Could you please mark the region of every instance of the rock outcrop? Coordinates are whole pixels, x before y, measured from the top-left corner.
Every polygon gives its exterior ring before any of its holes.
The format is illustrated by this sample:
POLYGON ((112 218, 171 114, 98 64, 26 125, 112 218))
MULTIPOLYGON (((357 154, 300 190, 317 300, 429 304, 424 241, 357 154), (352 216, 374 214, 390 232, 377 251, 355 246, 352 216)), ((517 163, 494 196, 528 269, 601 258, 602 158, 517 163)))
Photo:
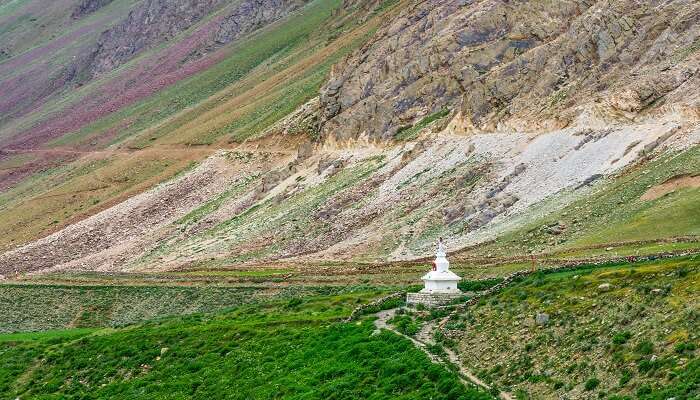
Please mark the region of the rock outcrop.
POLYGON ((91 75, 97 75, 110 71, 126 62, 143 50, 149 48, 158 43, 166 42, 196 23, 218 5, 219 0, 190 0, 184 1, 162 0, 148 0, 131 11, 125 20, 102 33, 91 53, 88 57, 88 63, 87 67, 91 75))
MULTIPOLYGON (((210 38, 204 41, 200 48, 191 49, 190 55, 194 57, 201 56, 216 46, 224 45, 283 17, 304 4, 304 0, 246 0, 230 6, 220 0, 148 0, 132 10, 124 20, 101 34, 95 46, 74 67, 77 76, 90 78, 110 71, 129 61, 145 50, 169 41, 199 23, 206 24, 203 28, 204 34, 210 38), (214 14, 219 8, 224 8, 220 16, 214 14), (212 20, 204 21, 211 16, 212 20)), ((105 0, 86 0, 85 7, 86 12, 105 2, 105 0)))
POLYGON ((242 2, 235 8, 220 22, 219 27, 214 37, 215 44, 225 44, 268 23, 281 18, 293 10, 306 3, 302 0, 248 0, 242 2))
POLYGON ((98 10, 103 7, 113 2, 113 0, 83 0, 75 7, 71 15, 72 19, 79 19, 98 10))
POLYGON ((320 109, 323 134, 345 139, 365 134, 378 139, 390 139, 398 129, 446 106, 458 105, 461 112, 460 127, 465 130, 495 130, 500 127, 522 130, 545 130, 565 127, 589 108, 602 109, 605 116, 629 118, 661 104, 664 98, 697 111, 699 101, 692 88, 698 85, 700 26, 700 4, 694 1, 640 2, 629 0, 597 1, 587 0, 551 2, 537 0, 514 2, 495 0, 472 1, 468 0, 434 1, 415 2, 383 26, 369 43, 334 69, 328 83, 322 88, 320 109))

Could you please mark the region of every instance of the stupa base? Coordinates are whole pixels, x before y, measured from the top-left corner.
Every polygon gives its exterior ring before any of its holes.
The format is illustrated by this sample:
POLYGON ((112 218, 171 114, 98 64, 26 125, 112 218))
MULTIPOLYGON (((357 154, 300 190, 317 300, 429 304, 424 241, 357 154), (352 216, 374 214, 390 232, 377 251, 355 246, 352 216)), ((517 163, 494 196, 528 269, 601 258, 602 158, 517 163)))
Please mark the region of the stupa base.
POLYGON ((427 293, 420 292, 416 293, 408 293, 406 300, 407 305, 414 306, 421 304, 427 307, 435 307, 445 305, 464 296, 464 293, 460 292, 452 293, 427 293))

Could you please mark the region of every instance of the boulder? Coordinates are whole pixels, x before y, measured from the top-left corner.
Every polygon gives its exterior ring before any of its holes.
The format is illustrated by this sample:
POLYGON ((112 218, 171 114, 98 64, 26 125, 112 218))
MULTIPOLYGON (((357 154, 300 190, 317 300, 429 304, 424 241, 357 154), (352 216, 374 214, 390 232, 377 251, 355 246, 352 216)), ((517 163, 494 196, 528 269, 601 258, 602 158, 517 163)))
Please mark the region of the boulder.
POLYGON ((550 316, 546 313, 537 313, 535 317, 535 323, 540 326, 544 326, 545 325, 549 322, 550 316))
POLYGON ((312 155, 313 151, 313 144, 309 141, 305 141, 307 142, 304 142, 298 147, 297 152, 297 160, 304 160, 308 158, 312 155))
POLYGON ((603 283, 598 286, 598 291, 602 292, 606 292, 610 290, 611 290, 612 286, 610 283, 603 283))

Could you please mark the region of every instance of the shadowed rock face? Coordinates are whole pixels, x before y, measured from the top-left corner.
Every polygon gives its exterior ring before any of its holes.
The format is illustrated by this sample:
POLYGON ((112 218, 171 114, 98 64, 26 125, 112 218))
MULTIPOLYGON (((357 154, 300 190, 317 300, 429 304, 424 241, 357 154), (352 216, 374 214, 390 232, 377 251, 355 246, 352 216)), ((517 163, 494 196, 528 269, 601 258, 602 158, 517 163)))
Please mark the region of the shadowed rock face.
POLYGON ((97 43, 89 57, 88 68, 91 76, 110 71, 132 58, 139 52, 156 44, 170 40, 176 35, 192 26, 211 11, 221 1, 217 0, 189 0, 185 1, 165 0, 148 0, 130 12, 128 16, 124 21, 112 28, 102 33, 97 43))
POLYGON ((236 39, 240 36, 256 29, 262 25, 281 18, 293 10, 303 5, 307 1, 299 0, 295 1, 283 0, 249 0, 243 2, 231 12, 227 17, 222 20, 213 40, 218 44, 226 44, 236 39))
POLYGON ((77 19, 81 18, 86 15, 90 14, 107 5, 111 3, 114 0, 83 0, 73 11, 71 15, 72 19, 77 19))
POLYGON ((696 93, 698 64, 697 44, 700 39, 700 4, 692 1, 640 2, 629 0, 598 1, 588 0, 551 2, 543 0, 511 2, 496 0, 455 0, 451 1, 424 1, 407 8, 378 31, 373 40, 336 68, 321 93, 321 115, 322 133, 344 139, 365 133, 374 138, 389 139, 398 129, 446 106, 459 104, 466 128, 494 130, 498 124, 510 124, 512 128, 526 130, 567 126, 580 111, 574 108, 603 98, 611 113, 639 113, 658 103, 659 99, 675 91, 674 100, 697 108, 698 102, 696 93))
MULTIPOLYGON (((130 12, 126 19, 114 27, 102 33, 96 44, 74 69, 87 72, 75 74, 83 79, 93 77, 112 70, 129 61, 143 51, 170 40, 214 13, 219 7, 227 7, 227 3, 220 0, 148 0, 130 12)), ((210 39, 203 47, 192 52, 192 56, 196 57, 203 54, 213 46, 227 44, 267 24, 282 18, 295 9, 306 3, 302 0, 245 0, 226 10, 222 17, 213 16, 214 20, 203 28, 210 39)))

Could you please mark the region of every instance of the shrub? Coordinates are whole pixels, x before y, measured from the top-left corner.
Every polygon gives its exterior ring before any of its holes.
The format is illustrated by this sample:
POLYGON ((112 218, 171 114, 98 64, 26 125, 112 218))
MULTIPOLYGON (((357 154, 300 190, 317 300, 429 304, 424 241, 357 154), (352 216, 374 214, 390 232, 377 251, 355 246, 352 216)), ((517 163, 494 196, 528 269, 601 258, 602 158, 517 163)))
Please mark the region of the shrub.
POLYGON ((679 354, 681 354, 687 352, 692 352, 696 350, 696 346, 694 343, 688 342, 682 342, 677 344, 674 348, 674 351, 679 354))
POLYGON ((647 359, 643 359, 638 362, 638 369, 640 373, 648 373, 658 368, 660 364, 661 363, 657 360, 653 361, 647 359))
POLYGON ((286 306, 288 307, 286 308, 293 308, 297 307, 303 303, 301 302, 303 302, 301 298, 296 297, 289 300, 286 306))
POLYGON ((624 386, 631 380, 632 376, 632 372, 628 370, 623 370, 619 380, 619 386, 624 386))
POLYGON ((442 346, 438 344, 431 344, 426 346, 426 349, 431 353, 440 357, 442 357, 446 356, 446 353, 442 346))
POLYGON ((584 389, 587 391, 591 391, 598 387, 600 383, 599 379, 598 379, 594 377, 587 380, 584 385, 584 389))
POLYGON ((432 320, 444 317, 448 315, 449 311, 445 309, 433 309, 435 310, 431 310, 429 316, 425 319, 428 320, 432 320))
POLYGON ((420 329, 418 324, 410 316, 406 315, 400 315, 396 316, 388 321, 391 324, 395 326, 398 331, 406 335, 411 336, 415 335, 420 329))
POLYGON ((654 348, 653 344, 649 341, 643 341, 639 343, 636 345, 635 350, 638 354, 647 355, 648 355, 652 353, 654 348))
POLYGON ((615 334, 612 339, 613 344, 620 345, 625 344, 632 336, 630 332, 626 331, 622 332, 620 332, 615 334))
POLYGON ((641 386, 637 391, 637 396, 639 397, 653 393, 652 392, 652 390, 650 386, 648 385, 643 385, 645 386, 641 386))

